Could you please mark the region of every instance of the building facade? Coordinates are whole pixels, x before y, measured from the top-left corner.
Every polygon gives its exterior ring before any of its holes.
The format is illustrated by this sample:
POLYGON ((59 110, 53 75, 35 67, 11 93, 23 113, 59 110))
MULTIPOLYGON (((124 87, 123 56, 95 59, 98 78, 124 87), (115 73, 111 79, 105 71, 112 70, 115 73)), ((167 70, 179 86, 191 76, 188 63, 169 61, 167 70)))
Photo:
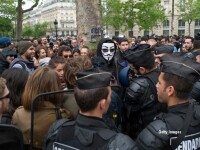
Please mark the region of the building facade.
MULTIPOLYGON (((47 35, 54 36, 55 36, 55 29, 54 22, 56 18, 58 22, 58 36, 75 36, 77 35, 77 31, 76 8, 76 0, 47 0, 43 2, 43 5, 32 11, 25 14, 24 17, 23 24, 26 25, 34 25, 32 24, 47 22, 48 24, 48 31, 47 35)), ((123 32, 121 31, 116 31, 112 27, 108 25, 104 27, 104 34, 110 35, 108 36, 111 37, 115 35, 119 35, 132 36, 132 35, 137 36, 149 35, 153 34, 160 35, 175 35, 173 34, 180 35, 189 35, 189 32, 188 23, 181 20, 179 13, 181 12, 177 10, 183 9, 181 8, 176 8, 180 6, 184 7, 184 4, 186 0, 161 0, 161 4, 165 9, 166 20, 164 23, 160 23, 157 27, 153 29, 153 32, 141 30, 140 31, 138 26, 134 26, 133 30, 123 32)), ((191 23, 190 31, 191 31, 190 35, 195 36, 199 31, 200 33, 200 20, 195 20, 195 21, 191 23)), ((102 1, 102 5, 106 5, 107 0, 100 0, 102 1)), ((124 2, 128 0, 120 0, 124 2)), ((143 0, 139 0, 137 1, 141 1, 143 0)))
MULTIPOLYGON (((172 35, 189 35, 189 27, 188 23, 180 19, 180 13, 181 9, 183 12, 185 7, 185 1, 187 0, 161 0, 161 4, 165 9, 165 11, 166 21, 157 25, 160 26, 155 28, 154 27, 153 32, 141 30, 138 29, 140 28, 136 25, 133 29, 133 31, 126 31, 124 32, 120 31, 116 31, 111 27, 109 25, 109 32, 108 34, 109 36, 118 35, 133 36, 131 35, 137 36, 150 35, 154 34, 159 35, 167 35, 165 36, 172 35), (180 7, 182 8, 177 8, 180 7)), ((190 36, 194 36, 193 37, 199 32, 200 32, 200 19, 197 19, 191 23, 190 30, 190 36)), ((120 0, 123 2, 128 1, 126 0, 120 0)), ((139 0, 137 1, 141 1, 143 0, 139 0)))
POLYGON ((55 37, 56 33, 56 28, 54 24, 55 20, 56 19, 58 23, 57 28, 57 32, 58 36, 63 36, 61 37, 68 36, 76 36, 77 34, 76 12, 76 7, 75 0, 45 0, 42 5, 32 11, 25 14, 24 17, 23 24, 24 26, 29 25, 34 25, 34 24, 47 22, 48 24, 48 30, 47 35, 55 37))

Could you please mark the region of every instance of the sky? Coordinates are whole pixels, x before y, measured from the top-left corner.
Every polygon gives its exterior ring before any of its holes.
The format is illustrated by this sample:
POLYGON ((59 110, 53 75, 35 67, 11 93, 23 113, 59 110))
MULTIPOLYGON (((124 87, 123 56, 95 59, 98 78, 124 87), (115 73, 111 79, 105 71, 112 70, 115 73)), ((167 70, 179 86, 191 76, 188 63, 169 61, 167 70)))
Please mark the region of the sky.
MULTIPOLYGON (((30 0, 26 0, 26 4, 24 6, 23 4, 23 9, 27 9, 31 7, 33 4, 34 3, 30 0)), ((42 0, 40 0, 39 3, 40 4, 42 0)))

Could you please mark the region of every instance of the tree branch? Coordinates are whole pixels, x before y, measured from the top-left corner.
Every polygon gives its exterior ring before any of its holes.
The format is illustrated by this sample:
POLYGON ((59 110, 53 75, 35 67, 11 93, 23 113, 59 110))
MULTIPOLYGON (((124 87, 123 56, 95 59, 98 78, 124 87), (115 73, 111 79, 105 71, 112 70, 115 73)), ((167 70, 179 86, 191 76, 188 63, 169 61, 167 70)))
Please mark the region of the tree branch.
POLYGON ((25 13, 31 11, 38 5, 39 1, 40 0, 35 0, 35 4, 32 5, 31 8, 24 10, 23 9, 23 13, 25 13))

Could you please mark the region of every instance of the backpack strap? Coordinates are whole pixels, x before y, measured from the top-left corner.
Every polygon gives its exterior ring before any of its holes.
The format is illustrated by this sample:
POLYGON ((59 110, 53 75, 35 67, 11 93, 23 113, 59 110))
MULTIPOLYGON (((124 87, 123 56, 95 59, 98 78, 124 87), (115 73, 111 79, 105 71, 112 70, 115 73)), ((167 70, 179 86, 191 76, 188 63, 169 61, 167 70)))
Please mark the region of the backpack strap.
POLYGON ((26 65, 22 62, 18 61, 20 62, 16 62, 21 65, 23 69, 26 69, 26 65))
POLYGON ((60 128, 61 127, 65 124, 69 123, 70 122, 75 122, 70 120, 71 119, 64 118, 62 119, 60 119, 53 123, 50 127, 44 141, 44 145, 43 149, 47 150, 51 149, 54 141, 55 141, 56 137, 57 134, 60 128))

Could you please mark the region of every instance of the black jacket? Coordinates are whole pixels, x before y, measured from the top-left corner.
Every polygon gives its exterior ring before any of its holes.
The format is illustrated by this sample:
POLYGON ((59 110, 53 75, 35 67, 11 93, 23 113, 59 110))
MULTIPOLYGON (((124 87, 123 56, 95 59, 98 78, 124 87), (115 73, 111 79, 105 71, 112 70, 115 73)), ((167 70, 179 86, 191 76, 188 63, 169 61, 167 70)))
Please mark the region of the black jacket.
POLYGON ((127 136, 120 133, 116 133, 116 132, 109 129, 108 127, 101 118, 95 117, 84 116, 79 114, 77 117, 76 121, 68 122, 61 127, 58 132, 56 142, 54 142, 54 148, 57 148, 66 149, 66 147, 71 147, 83 150, 93 150, 97 149, 102 150, 111 149, 115 149, 119 148, 119 150, 124 149, 122 150, 132 149, 136 149, 135 143, 127 136))
POLYGON ((166 107, 158 101, 156 85, 156 84, 158 80, 159 72, 157 69, 152 71, 147 74, 141 76, 135 77, 130 81, 130 85, 129 86, 126 90, 125 97, 125 101, 124 101, 127 112, 127 115, 128 123, 130 127, 128 130, 128 133, 134 140, 143 128, 144 129, 149 123, 153 121, 154 117, 160 113, 161 112, 165 111, 166 107))
MULTIPOLYGON (((145 128, 140 134, 137 139, 137 145, 140 150, 167 150, 171 149, 171 146, 174 141, 179 134, 181 134, 183 125, 185 120, 189 105, 189 102, 169 107, 167 113, 162 113, 156 117, 156 119, 145 128)), ((193 106, 192 104, 192 118, 190 122, 189 127, 186 134, 184 139, 180 144, 178 149, 193 149, 195 150, 200 148, 199 142, 200 136, 200 106, 197 104, 195 102, 193 106)))

